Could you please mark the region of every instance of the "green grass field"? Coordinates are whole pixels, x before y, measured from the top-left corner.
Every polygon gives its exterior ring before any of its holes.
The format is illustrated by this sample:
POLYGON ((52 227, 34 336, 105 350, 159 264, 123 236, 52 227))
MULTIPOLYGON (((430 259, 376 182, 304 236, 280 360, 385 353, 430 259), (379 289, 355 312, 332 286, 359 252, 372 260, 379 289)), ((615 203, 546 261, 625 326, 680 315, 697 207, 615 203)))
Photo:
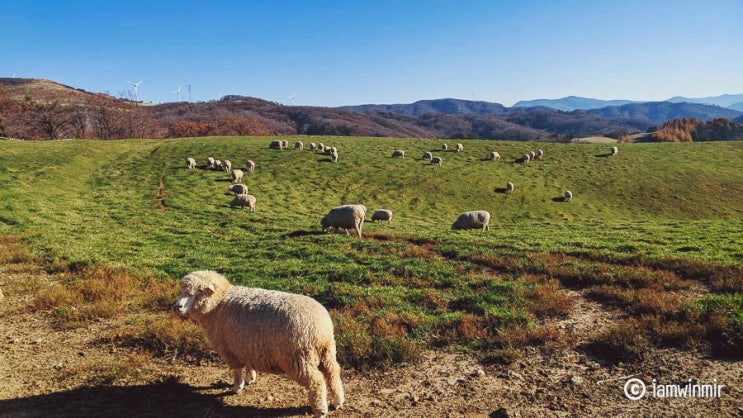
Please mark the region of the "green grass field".
MULTIPOLYGON (((219 270, 236 283, 303 293, 316 297, 334 312, 347 362, 362 361, 376 351, 392 362, 419 346, 456 343, 488 350, 503 349, 495 329, 533 329, 539 317, 569 314, 569 305, 544 313, 545 291, 557 280, 564 286, 657 289, 667 271, 684 282, 697 280, 710 288, 704 299, 687 301, 696 307, 692 316, 683 302, 651 313, 660 315, 673 311, 669 320, 703 322, 716 312, 729 312, 716 330, 725 333, 726 345, 739 344, 743 334, 742 291, 743 227, 743 143, 621 144, 619 156, 607 157, 609 145, 463 141, 464 152, 440 152, 441 140, 333 137, 289 137, 290 147, 296 139, 325 143, 339 148, 339 163, 309 150, 269 150, 270 137, 222 137, 168 140, 0 142, 0 233, 22 235, 25 244, 49 266, 108 265, 174 282, 192 269, 219 270), (202 169, 207 156, 231 160, 234 169, 244 167, 247 158, 256 161, 257 169, 242 180, 257 199, 257 212, 229 209, 230 174, 202 169), (346 203, 361 203, 369 207, 364 239, 320 232, 320 220, 329 208, 346 203), (450 231, 450 225, 461 211, 487 209, 491 214, 491 231, 450 231), (598 281, 600 274, 633 275, 632 269, 647 268, 651 278, 619 284, 598 281), (393 225, 370 223, 371 212, 381 207, 394 211, 393 225), (544 150, 545 158, 523 165, 513 160, 536 147, 544 150), (426 150, 443 157, 443 167, 434 167, 419 158, 426 150), (184 158, 195 157, 200 168, 187 171, 184 158), (574 192, 571 204, 559 200, 565 189, 574 192), (407 151, 404 159, 389 157, 396 147, 407 151), (491 150, 499 151, 502 161, 485 161, 491 150), (508 180, 516 184, 514 194, 501 193, 508 180), (575 282, 588 274, 589 282, 575 282)), ((596 297, 621 306, 616 292, 604 292, 596 297)), ((706 330, 692 338, 706 342, 714 330, 706 330)))

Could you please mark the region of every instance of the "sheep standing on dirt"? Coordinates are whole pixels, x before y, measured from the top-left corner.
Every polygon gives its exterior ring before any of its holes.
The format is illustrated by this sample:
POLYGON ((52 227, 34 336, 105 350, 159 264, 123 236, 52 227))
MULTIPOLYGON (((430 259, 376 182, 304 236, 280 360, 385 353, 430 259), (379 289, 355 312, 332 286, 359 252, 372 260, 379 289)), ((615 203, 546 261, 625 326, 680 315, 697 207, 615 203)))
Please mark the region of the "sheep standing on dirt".
POLYGON ((392 155, 393 159, 395 157, 399 157, 404 158, 405 154, 405 151, 403 150, 398 149, 393 151, 392 155))
POLYGON ((242 184, 233 184, 227 187, 228 191, 231 192, 235 194, 235 196, 243 194, 247 195, 248 193, 248 188, 246 185, 242 184))
POLYGON ((208 157, 207 160, 207 168, 212 169, 214 168, 215 164, 215 159, 212 157, 208 157))
POLYGON ((614 146, 616 147, 611 147, 610 151, 610 155, 612 156, 616 156, 618 153, 618 147, 614 146))
POLYGON ((514 189, 514 183, 510 182, 507 182, 506 187, 505 193, 509 194, 513 193, 514 189))
POLYGON ((226 172, 230 172, 232 170, 232 166, 231 161, 227 160, 224 160, 223 167, 224 165, 224 169, 226 172))
POLYGON ((498 160, 501 158, 498 152, 494 151, 493 150, 490 154, 490 160, 493 161, 498 160))
POLYGON ((294 145, 294 148, 297 149, 302 150, 304 149, 304 145, 302 141, 296 141, 294 145))
POLYGON ((482 229, 482 231, 490 230, 489 229, 490 212, 483 210, 479 210, 475 211, 465 212, 460 214, 456 221, 452 224, 451 228, 452 230, 469 229, 482 229))
POLYGON ((460 152, 464 150, 463 144, 459 143, 457 143, 456 146, 456 152, 460 152))
POLYGON ((391 225, 392 215, 393 215, 391 210, 385 209, 379 209, 374 212, 371 217, 372 222, 373 221, 387 221, 389 225, 390 223, 391 225))
POLYGON ((432 165, 435 165, 442 166, 442 157, 441 157, 435 156, 437 157, 432 157, 431 162, 432 165))
POLYGON ((238 207, 243 210, 247 205, 252 213, 256 211, 256 197, 252 195, 246 194, 237 194, 230 203, 231 208, 238 207))
POLYGON ((196 165, 196 162, 194 158, 188 157, 186 160, 186 164, 188 169, 195 169, 196 165))
POLYGON ((423 160, 431 160, 432 158, 433 157, 431 152, 424 152, 423 156, 422 157, 423 160))
POLYGON ((340 374, 341 368, 337 361, 333 323, 327 310, 315 300, 307 296, 263 289, 231 285, 226 279, 215 271, 194 271, 183 277, 180 284, 180 297, 174 306, 181 315, 187 315, 201 325, 213 347, 232 371, 233 377, 232 391, 238 393, 245 387, 243 368, 254 377, 254 371, 284 374, 307 389, 309 403, 316 417, 324 417, 328 412, 328 394, 334 409, 340 409, 346 400, 340 374))
POLYGON ((573 201, 572 200, 573 195, 571 191, 570 192, 569 190, 564 193, 564 201, 569 202, 573 201))
POLYGON ((240 183, 242 180, 244 174, 242 170, 238 169, 234 169, 231 173, 232 175, 233 183, 240 183))
POLYGON ((246 163, 246 168, 248 172, 252 173, 254 170, 256 165, 254 161, 250 160, 247 160, 246 163))
POLYGON ((356 231, 359 237, 362 237, 362 229, 366 211, 366 207, 362 205, 355 204, 351 205, 344 205, 332 208, 321 220, 322 231, 326 233, 329 228, 343 228, 349 236, 348 228, 354 228, 356 231))

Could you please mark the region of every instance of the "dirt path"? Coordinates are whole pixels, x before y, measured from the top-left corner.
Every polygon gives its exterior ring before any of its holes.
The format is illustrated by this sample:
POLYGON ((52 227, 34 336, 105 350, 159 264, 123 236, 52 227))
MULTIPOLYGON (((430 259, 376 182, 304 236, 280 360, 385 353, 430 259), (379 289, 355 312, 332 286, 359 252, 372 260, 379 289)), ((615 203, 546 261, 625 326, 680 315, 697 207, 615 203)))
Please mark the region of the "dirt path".
MULTIPOLYGON (((701 358, 696 353, 658 350, 648 353, 643 365, 604 367, 579 351, 565 349, 549 356, 533 348, 509 366, 479 364, 470 356, 434 351, 427 352, 420 363, 390 370, 364 373, 346 370, 342 373, 348 400, 343 410, 331 412, 330 417, 377 417, 381 416, 430 417, 492 416, 496 417, 571 416, 743 416, 743 364, 701 358), (700 383, 712 383, 713 379, 726 386, 720 398, 702 399, 676 399, 648 398, 633 402, 624 396, 623 387, 630 375, 666 383, 682 383, 693 377, 700 383)), ((257 382, 238 395, 229 394, 230 374, 221 363, 194 365, 167 361, 105 342, 118 333, 122 327, 143 320, 138 315, 97 322, 84 329, 54 331, 46 314, 31 313, 25 308, 39 289, 54 285, 55 278, 38 271, 18 273, 28 269, 6 264, 0 267, 0 340, 0 417, 95 416, 195 416, 218 417, 247 416, 281 417, 310 416, 305 390, 281 376, 259 375, 257 382)), ((558 328, 572 334, 580 341, 617 320, 620 314, 584 298, 578 291, 569 291, 575 302, 573 316, 553 322, 558 328)))

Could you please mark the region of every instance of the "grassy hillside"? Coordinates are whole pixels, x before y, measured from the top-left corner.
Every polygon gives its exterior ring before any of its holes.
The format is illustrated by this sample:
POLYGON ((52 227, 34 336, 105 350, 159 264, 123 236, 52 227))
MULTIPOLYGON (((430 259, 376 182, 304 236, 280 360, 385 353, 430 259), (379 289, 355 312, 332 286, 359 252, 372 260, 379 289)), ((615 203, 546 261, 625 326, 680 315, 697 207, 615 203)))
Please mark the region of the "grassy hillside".
MULTIPOLYGON (((608 145, 548 144, 464 141, 464 152, 440 152, 441 141, 385 138, 301 137, 307 145, 311 140, 339 147, 340 160, 334 165, 326 156, 309 151, 268 149, 271 138, 222 137, 170 140, 0 142, 0 233, 24 234, 25 242, 51 266, 113 265, 171 280, 195 269, 214 269, 243 284, 305 293, 317 297, 334 311, 346 347, 365 346, 384 352, 378 344, 393 341, 396 352, 411 349, 405 342, 432 343, 468 339, 493 348, 493 338, 472 332, 470 328, 532 327, 540 316, 565 314, 569 308, 555 307, 556 313, 542 312, 545 290, 555 286, 553 277, 570 286, 587 271, 620 275, 624 265, 669 270, 690 281, 696 268, 721 273, 708 279, 713 293, 740 295, 740 266, 743 254, 743 143, 621 144, 619 156, 608 157, 608 145), (393 225, 365 223, 365 239, 320 233, 320 219, 329 208, 344 203, 362 203, 372 210, 386 207, 394 212, 393 225), (229 174, 202 169, 207 156, 231 160, 234 167, 244 167, 247 158, 257 162, 257 170, 243 179, 257 199, 257 212, 230 210, 229 174), (450 225, 461 211, 485 209, 492 213, 491 231, 451 232, 450 225), (544 149, 545 158, 523 165, 514 159, 537 147, 544 149), (443 157, 443 167, 434 167, 419 159, 424 150, 443 157), (200 168, 187 171, 184 158, 195 157, 200 168), (503 160, 494 162, 484 160, 492 149, 499 152, 503 160), (406 149, 406 159, 389 158, 395 148, 406 149), (514 195, 501 193, 508 180, 516 184, 514 195), (559 199, 568 188, 575 195, 571 204, 559 199), (574 270, 565 276, 565 265, 574 270)), ((598 279, 579 287, 607 285, 598 279)), ((648 283, 662 280, 652 274, 648 283)))

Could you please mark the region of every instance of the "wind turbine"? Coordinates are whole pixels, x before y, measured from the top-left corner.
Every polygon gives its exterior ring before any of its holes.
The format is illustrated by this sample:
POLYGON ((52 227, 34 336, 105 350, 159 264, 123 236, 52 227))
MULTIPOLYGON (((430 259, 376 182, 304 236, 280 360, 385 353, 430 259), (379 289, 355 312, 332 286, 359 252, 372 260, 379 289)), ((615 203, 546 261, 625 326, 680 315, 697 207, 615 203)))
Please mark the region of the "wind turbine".
POLYGON ((142 82, 142 80, 139 81, 135 83, 132 82, 127 80, 127 82, 133 86, 133 90, 135 97, 136 101, 138 102, 140 101, 138 91, 138 87, 142 82))
POLYGON ((179 86, 179 88, 175 91, 173 93, 177 94, 178 98, 178 102, 181 102, 181 86, 179 86))
POLYGON ((288 97, 289 100, 291 100, 291 105, 294 106, 295 96, 294 92, 292 92, 291 96, 288 97))

